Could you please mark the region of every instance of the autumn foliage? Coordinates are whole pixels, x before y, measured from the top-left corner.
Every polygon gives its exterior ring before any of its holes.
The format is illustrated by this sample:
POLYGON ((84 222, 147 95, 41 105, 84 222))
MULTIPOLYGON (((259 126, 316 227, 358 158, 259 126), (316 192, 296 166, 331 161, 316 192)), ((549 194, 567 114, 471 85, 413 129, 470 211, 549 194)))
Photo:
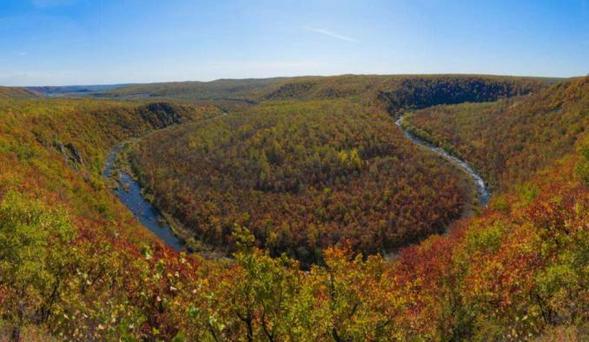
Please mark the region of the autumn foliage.
POLYGON ((258 244, 275 256, 285 253, 307 263, 320 261, 322 249, 346 241, 355 250, 370 254, 388 250, 437 232, 461 215, 469 185, 451 166, 425 152, 406 140, 385 111, 377 107, 365 107, 349 100, 305 102, 271 102, 204 122, 181 126, 154 134, 140 143, 133 155, 140 178, 155 196, 157 205, 177 218, 202 241, 216 246, 233 246, 232 233, 235 225, 247 226, 255 236, 258 244))
POLYGON ((503 190, 514 186, 526 180, 535 172, 545 167, 555 160, 574 150, 576 141, 586 132, 589 123, 587 113, 589 106, 589 81, 586 77, 558 84, 530 96, 508 99, 493 103, 476 104, 470 103, 453 106, 438 106, 411 113, 405 121, 409 124, 415 133, 439 145, 471 162, 495 188, 503 190))
MULTIPOLYGON (((298 261, 286 256, 273 257, 274 251, 259 248, 260 232, 239 224, 227 235, 234 245, 233 258, 213 260, 171 251, 143 229, 112 195, 107 181, 101 178, 101 166, 111 146, 121 141, 182 121, 186 126, 149 134, 157 140, 178 129, 178 145, 193 143, 195 152, 208 147, 211 156, 227 157, 237 170, 223 169, 225 178, 202 178, 226 186, 227 190, 285 194, 296 198, 299 190, 286 181, 292 178, 271 174, 263 183, 259 172, 250 172, 258 159, 242 151, 263 151, 268 159, 275 140, 283 148, 314 147, 330 156, 330 146, 338 153, 323 160, 331 172, 313 174, 308 168, 306 155, 288 154, 282 164, 308 176, 300 180, 308 188, 324 186, 362 196, 353 186, 358 179, 369 184, 370 163, 412 150, 411 145, 396 145, 397 137, 377 134, 392 132, 383 113, 343 99, 302 103, 269 103, 223 117, 217 107, 86 100, 0 100, 0 332, 2 339, 39 340, 74 340, 277 341, 534 340, 586 340, 589 317, 589 140, 581 133, 552 160, 542 160, 542 169, 532 168, 524 183, 497 183, 510 189, 495 194, 488 208, 477 216, 456 221, 447 235, 436 235, 400 251, 393 260, 359 254, 353 239, 323 250, 323 262, 302 270, 298 261), (360 170, 340 167, 339 151, 346 151, 345 161, 361 159, 360 170), (314 139, 303 140, 297 129, 306 129, 314 139), (381 154, 366 154, 375 146, 384 146, 381 154), (318 144, 327 135, 335 144, 318 144), (271 129, 293 137, 284 140, 271 129)), ((555 117, 535 106, 536 102, 523 99, 513 116, 511 132, 532 132, 519 151, 503 150, 507 158, 524 158, 544 136, 553 136, 553 126, 541 124, 544 116, 555 117)), ((586 80, 571 80, 557 86, 543 95, 560 104, 565 131, 574 131, 566 120, 576 107, 583 113, 586 80)), ((421 156, 400 154, 416 165, 402 167, 437 166, 429 175, 443 176, 444 164, 421 156)), ((407 170, 381 160, 396 173, 371 174, 395 185, 407 170)), ((192 153, 207 168, 225 164, 221 161, 206 163, 206 154, 192 153)), ((283 171, 267 160, 271 171, 283 171)))

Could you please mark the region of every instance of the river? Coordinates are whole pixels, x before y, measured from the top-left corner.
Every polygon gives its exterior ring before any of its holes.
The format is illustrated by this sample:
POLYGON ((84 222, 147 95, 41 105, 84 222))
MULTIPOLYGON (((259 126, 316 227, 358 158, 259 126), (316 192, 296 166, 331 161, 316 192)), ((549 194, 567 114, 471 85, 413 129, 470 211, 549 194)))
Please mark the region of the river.
MULTIPOLYGON (((179 251, 184 248, 184 242, 174 234, 172 229, 166 221, 160 211, 144 198, 141 186, 128 172, 116 168, 117 157, 122 150, 124 144, 119 144, 113 148, 106 160, 103 172, 103 177, 115 180, 116 184, 114 192, 120 200, 140 222, 144 226, 153 233, 174 250, 179 251), (113 176, 116 171, 117 177, 113 176)), ((456 167, 464 172, 470 177, 477 189, 479 203, 483 208, 487 205, 490 195, 490 193, 482 177, 466 162, 456 157, 451 155, 441 148, 433 145, 416 136, 403 128, 401 124, 403 117, 400 117, 395 123, 404 133, 406 138, 412 142, 433 152, 447 160, 456 167)))
POLYGON ((401 116, 395 123, 403 132, 406 138, 415 144, 423 147, 442 157, 459 169, 466 173, 472 180, 477 190, 478 200, 482 208, 487 206, 490 196, 490 192, 485 182, 481 176, 466 162, 450 154, 443 149, 432 144, 420 138, 407 130, 403 129, 402 124, 403 116, 401 116))
POLYGON ((179 251, 183 249, 184 245, 183 241, 177 237, 158 209, 153 206, 143 195, 141 186, 130 174, 125 171, 116 169, 116 160, 123 147, 122 143, 113 148, 107 158, 103 171, 103 177, 115 180, 116 184, 114 192, 119 199, 131 212, 140 222, 144 226, 174 250, 179 251), (112 175, 116 172, 118 177, 112 175))

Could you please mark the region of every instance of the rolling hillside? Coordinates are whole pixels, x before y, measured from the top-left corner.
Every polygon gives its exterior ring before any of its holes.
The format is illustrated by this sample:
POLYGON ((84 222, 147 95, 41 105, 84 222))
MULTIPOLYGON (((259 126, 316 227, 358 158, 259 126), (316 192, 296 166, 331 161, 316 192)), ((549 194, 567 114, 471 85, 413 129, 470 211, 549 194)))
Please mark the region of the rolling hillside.
POLYGON ((158 206, 179 219, 204 243, 234 248, 231 236, 235 225, 247 226, 254 234, 260 246, 277 256, 284 252, 307 263, 321 261, 322 249, 346 241, 355 250, 371 254, 401 246, 443 229, 449 223, 461 215, 470 197, 470 184, 450 166, 408 143, 385 111, 376 107, 365 107, 343 100, 267 103, 202 124, 186 125, 155 134, 141 142, 133 154, 133 159, 143 181, 156 197, 158 206))
POLYGON ((412 113, 407 117, 406 124, 412 127, 415 133, 436 144, 470 161, 476 167, 480 169, 495 188, 504 189, 524 181, 556 159, 573 151, 576 141, 584 135, 589 124, 589 78, 581 78, 566 82, 560 83, 528 97, 500 101, 496 103, 478 104, 464 104, 453 106, 439 106, 412 113))
POLYGON ((33 92, 24 88, 8 87, 0 87, 0 99, 6 99, 13 98, 11 99, 20 98, 29 98, 39 96, 34 92, 33 92))
MULTIPOLYGON (((589 141, 585 131, 587 79, 567 80, 546 89, 534 82, 534 95, 488 104, 433 108, 431 113, 448 112, 439 118, 448 122, 463 140, 450 146, 468 156, 495 154, 494 134, 522 144, 499 151, 508 160, 535 160, 538 150, 548 156, 527 166, 526 182, 518 185, 519 177, 503 176, 489 207, 476 216, 457 220, 448 235, 435 235, 400 251, 395 259, 360 255, 353 244, 340 243, 323 250, 322 262, 302 271, 299 263, 287 256, 275 257, 257 246, 258 233, 243 226, 247 220, 237 222, 230 235, 236 252, 231 259, 209 260, 172 251, 144 230, 111 193, 111 183, 100 176, 108 150, 126 139, 148 136, 158 142, 150 153, 148 140, 138 145, 138 157, 149 159, 158 173, 142 175, 148 185, 170 166, 184 171, 178 152, 188 148, 204 169, 216 171, 207 176, 189 168, 185 170, 231 192, 255 187, 266 194, 297 193, 299 186, 337 189, 345 199, 335 212, 345 219, 356 217, 353 202, 364 203, 362 186, 379 179, 393 186, 402 177, 388 178, 409 172, 404 190, 418 198, 435 198, 441 185, 423 177, 446 177, 444 162, 426 158, 428 154, 396 139, 385 109, 396 115, 404 110, 466 99, 490 100, 509 95, 523 95, 531 90, 485 92, 485 98, 469 92, 459 96, 426 85, 402 94, 403 101, 379 95, 317 100, 269 100, 224 116, 218 107, 125 101, 50 99, 0 99, 0 335, 2 339, 39 340, 143 340, 210 341, 233 340, 315 341, 482 340, 583 340, 587 338, 589 303, 589 185, 589 141), (314 173, 312 150, 319 150, 321 164, 331 166, 326 172, 314 173), (490 138, 471 146, 464 142, 475 129, 490 138), (263 150, 271 173, 261 173, 251 161, 260 159, 263 150), (302 154, 280 154, 273 141, 290 151, 291 140, 302 154), (305 175, 297 184, 290 184, 289 168, 305 175), (479 120, 471 120, 470 108, 484 108, 479 120), (169 148, 172 154, 158 162, 155 157, 169 148), (492 115, 503 112, 504 126, 492 115), (538 146, 556 139, 555 148, 538 146), (412 176, 424 184, 414 190, 412 176), (465 116, 455 124, 451 118, 465 116)), ((425 112, 423 124, 433 128, 436 115, 425 112)), ((159 184, 175 186, 175 174, 159 184)), ((386 188, 367 186, 368 190, 385 193, 386 188)), ((288 208, 292 214, 301 208, 297 202, 288 208)), ((409 122, 421 123, 419 111, 409 122)), ((413 210, 408 207, 400 214, 411 215, 413 210)), ((213 201, 203 204, 213 209, 213 201)))
POLYGON ((389 75, 345 75, 325 77, 304 77, 236 80, 220 80, 209 82, 186 82, 131 85, 102 93, 100 96, 115 98, 162 98, 186 100, 229 100, 257 102, 267 100, 311 100, 353 97, 371 100, 380 94, 385 97, 396 107, 418 106, 427 106, 435 104, 449 103, 447 97, 457 96, 451 103, 470 101, 486 101, 536 90, 555 80, 549 79, 499 76, 461 75, 389 75), (429 92, 435 89, 435 94, 429 92))
POLYGON ((284 80, 283 78, 272 78, 270 79, 219 80, 208 82, 180 82, 164 83, 142 84, 131 85, 104 92, 98 95, 102 97, 131 99, 152 98, 160 98, 175 99, 189 101, 203 101, 208 100, 246 102, 256 99, 256 94, 271 86, 284 80))
POLYGON ((70 86, 55 86, 33 87, 27 87, 26 89, 40 95, 51 97, 80 97, 87 96, 96 95, 118 88, 126 86, 127 85, 121 84, 119 85, 92 85, 70 86))

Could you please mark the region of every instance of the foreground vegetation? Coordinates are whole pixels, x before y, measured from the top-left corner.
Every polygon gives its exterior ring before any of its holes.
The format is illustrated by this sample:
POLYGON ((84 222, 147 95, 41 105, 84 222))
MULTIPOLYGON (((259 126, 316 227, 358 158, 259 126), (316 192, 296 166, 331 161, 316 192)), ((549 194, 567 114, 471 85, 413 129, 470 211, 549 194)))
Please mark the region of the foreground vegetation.
MULTIPOLYGON (((256 237, 245 227, 236 226, 231 233, 236 252, 232 260, 205 260, 196 255, 178 254, 166 248, 141 229, 113 197, 99 172, 107 152, 116 142, 185 120, 195 121, 190 131, 211 127, 212 137, 231 137, 235 133, 224 125, 250 123, 247 113, 220 120, 198 121, 221 114, 218 108, 83 100, 0 100, 0 330, 3 337, 27 340, 187 340, 268 340, 272 341, 325 340, 524 340, 537 338, 570 340, 587 338, 589 303, 589 209, 589 140, 581 135, 564 154, 546 163, 542 171, 528 177, 526 182, 495 198, 480 216, 458 221, 448 235, 431 237, 416 246, 404 249, 390 262, 379 256, 362 257, 344 241, 324 251, 324 262, 303 272, 297 262, 287 257, 272 258, 268 251, 256 248, 256 237)), ((299 107, 327 105, 342 109, 336 124, 329 115, 318 114, 319 120, 354 131, 347 119, 371 133, 371 128, 347 117, 345 108, 355 108, 351 101, 301 103, 299 107)), ((272 119, 275 112, 294 117, 300 116, 281 103, 268 103, 266 116, 272 119)), ((568 88, 563 94, 584 94, 585 80, 568 82, 553 89, 568 88)), ((562 108, 574 108, 585 96, 562 96, 562 108)), ((358 111, 375 122, 375 127, 386 127, 375 111, 358 111)), ((305 171, 304 158, 292 160, 293 169, 305 171)), ((200 136, 187 134, 200 147, 200 136)), ((266 132, 254 126, 243 132, 266 132)), ((265 185, 277 187, 276 177, 265 185)), ((285 118, 274 118, 278 128, 285 118)), ((539 110, 532 118, 546 116, 539 110)), ((517 115, 531 113, 523 108, 517 115)), ((331 132, 325 126, 318 132, 331 132)), ((379 135, 376 141, 389 141, 379 135)))

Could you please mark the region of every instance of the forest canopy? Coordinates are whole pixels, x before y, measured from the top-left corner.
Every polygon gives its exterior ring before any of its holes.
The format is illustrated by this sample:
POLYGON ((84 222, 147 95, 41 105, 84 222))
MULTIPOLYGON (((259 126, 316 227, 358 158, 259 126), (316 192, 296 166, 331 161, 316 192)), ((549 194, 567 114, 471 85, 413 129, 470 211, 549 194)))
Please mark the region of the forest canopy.
MULTIPOLYGON (((149 145, 155 155, 169 149, 172 155, 152 164, 163 173, 173 166, 184 169, 203 183, 202 194, 211 196, 210 184, 222 187, 229 196, 288 198, 290 210, 311 210, 302 199, 340 200, 335 212, 342 221, 364 201, 362 187, 384 197, 386 188, 371 182, 402 189, 408 198, 429 199, 445 193, 425 182, 413 188, 419 177, 436 176, 458 181, 449 166, 411 145, 404 145, 385 109, 397 115, 404 108, 393 108, 375 92, 373 97, 273 100, 226 114, 215 105, 189 105, 170 102, 52 99, 0 99, 0 274, 0 339, 35 341, 60 340, 289 341, 508 340, 585 340, 589 323, 589 186, 589 141, 584 129, 587 110, 587 79, 570 80, 522 98, 481 105, 431 108, 456 129, 457 140, 432 140, 469 157, 496 153, 491 143, 468 144, 465 140, 476 129, 489 138, 501 137, 499 129, 484 126, 509 122, 499 128, 527 136, 509 138, 522 145, 501 150, 507 160, 535 160, 537 150, 548 156, 529 167, 523 184, 514 176, 497 176, 501 181, 488 207, 477 216, 455 220, 448 235, 435 235, 400 250, 394 261, 358 253, 359 245, 342 244, 322 250, 323 262, 302 270, 299 262, 287 256, 273 257, 269 250, 260 249, 260 233, 246 226, 233 226, 227 237, 235 247, 231 258, 208 260, 197 254, 177 253, 161 243, 141 226, 112 194, 110 181, 102 178, 102 166, 112 146, 146 136, 162 144, 137 144, 136 166, 150 159, 149 145), (208 174, 183 164, 180 151, 188 153, 208 174), (540 147, 548 138, 557 140, 556 148, 540 147), (315 168, 317 159, 330 168, 315 168), (290 177, 290 172, 301 172, 306 177, 290 177)), ((191 179, 172 173, 162 183, 173 188, 175 181, 191 184, 191 179)), ((145 185, 162 176, 139 170, 145 185)), ((492 176, 494 169, 474 158, 472 163, 492 176)), ((368 196, 365 203, 386 209, 386 203, 368 196)), ((279 201, 272 201, 261 215, 272 214, 279 201)), ((424 111, 424 127, 434 127, 430 119, 424 111)), ((414 212, 407 206, 401 217, 410 217, 414 212)), ((418 126, 419 113, 407 121, 418 126)), ((409 105, 411 110, 428 104, 409 105)), ((433 203, 440 208, 449 202, 433 203)))
POLYGON ((178 218, 206 243, 222 246, 232 244, 231 237, 235 225, 248 227, 255 235, 260 246, 270 250, 273 256, 285 252, 304 261, 318 261, 322 249, 344 241, 357 250, 370 254, 396 247, 436 232, 461 214, 466 200, 464 193, 470 189, 452 167, 406 141, 387 113, 377 107, 367 107, 345 99, 301 102, 270 102, 202 123, 190 124, 155 134, 138 145, 132 156, 141 178, 155 195, 158 206, 178 218))
POLYGON ((558 158, 573 151, 575 144, 586 132, 589 122, 587 111, 589 107, 589 82, 586 77, 558 84, 528 97, 507 99, 494 103, 475 104, 469 103, 452 106, 437 106, 411 113, 405 121, 413 132, 426 139, 469 161, 483 172, 484 176, 496 188, 505 189, 527 180, 534 172, 542 169, 558 158))

